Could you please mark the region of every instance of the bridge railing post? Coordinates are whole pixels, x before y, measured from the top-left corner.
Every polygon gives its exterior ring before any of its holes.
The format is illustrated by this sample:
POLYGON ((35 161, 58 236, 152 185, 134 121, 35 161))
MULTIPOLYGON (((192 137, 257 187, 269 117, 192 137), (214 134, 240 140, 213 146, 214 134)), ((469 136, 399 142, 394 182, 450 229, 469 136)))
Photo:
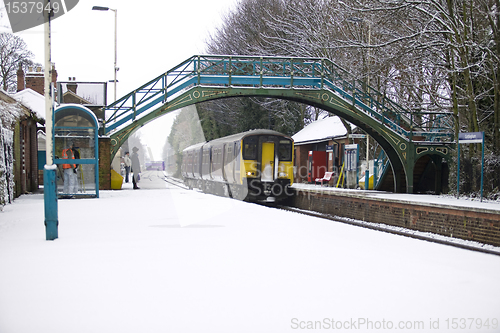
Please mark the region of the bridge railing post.
POLYGON ((135 120, 136 116, 136 91, 134 91, 132 95, 133 112, 133 116, 132 120, 135 120))
POLYGON ((263 72, 264 74, 263 65, 263 58, 261 55, 260 60, 260 83, 259 88, 262 88, 263 82, 263 72))
POLYGON ((355 107, 356 101, 356 79, 353 79, 352 88, 352 106, 355 107))
POLYGON ((325 72, 324 67, 324 59, 321 59, 321 73, 320 71, 321 76, 320 87, 322 90, 324 87, 324 76, 325 72))
POLYGON ((167 75, 165 75, 167 74, 163 75, 162 80, 162 90, 164 94, 164 103, 168 102, 167 101, 167 75))
POLYGON ((229 74, 229 86, 233 85, 232 84, 232 56, 230 56, 229 59, 228 76, 229 74))
POLYGON ((194 69, 197 74, 197 84, 200 85, 201 79, 201 72, 200 57, 198 54, 197 58, 197 62, 195 59, 194 65, 194 69))

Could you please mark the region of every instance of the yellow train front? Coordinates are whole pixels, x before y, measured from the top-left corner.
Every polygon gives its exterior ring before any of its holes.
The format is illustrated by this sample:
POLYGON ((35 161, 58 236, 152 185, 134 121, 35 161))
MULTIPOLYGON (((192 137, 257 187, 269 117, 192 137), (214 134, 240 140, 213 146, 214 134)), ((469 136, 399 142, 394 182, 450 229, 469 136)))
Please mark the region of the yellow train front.
POLYGON ((263 201, 272 202, 284 200, 294 194, 290 187, 293 183, 293 140, 289 137, 278 132, 270 130, 252 130, 188 147, 183 152, 183 158, 181 172, 185 182, 190 188, 198 188, 206 192, 248 201, 263 201))

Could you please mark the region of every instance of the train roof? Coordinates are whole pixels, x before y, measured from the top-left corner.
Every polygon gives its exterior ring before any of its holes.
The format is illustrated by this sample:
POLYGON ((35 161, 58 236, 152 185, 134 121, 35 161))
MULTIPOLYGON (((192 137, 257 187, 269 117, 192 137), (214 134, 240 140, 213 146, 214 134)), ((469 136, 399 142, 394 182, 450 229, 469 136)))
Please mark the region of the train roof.
POLYGON ((273 135, 282 136, 287 138, 293 141, 293 139, 289 136, 273 130, 263 129, 255 129, 235 134, 205 142, 190 146, 184 149, 185 150, 200 148, 208 143, 209 145, 229 142, 239 141, 249 136, 258 135, 273 135))
POLYGON ((199 143, 186 147, 184 150, 183 148, 183 152, 189 150, 203 147, 207 142, 206 141, 204 142, 199 143))
POLYGON ((255 130, 251 130, 231 135, 210 141, 208 142, 210 143, 214 143, 229 142, 238 141, 246 137, 256 135, 271 135, 284 136, 291 139, 292 138, 279 132, 273 130, 263 129, 253 129, 255 130))

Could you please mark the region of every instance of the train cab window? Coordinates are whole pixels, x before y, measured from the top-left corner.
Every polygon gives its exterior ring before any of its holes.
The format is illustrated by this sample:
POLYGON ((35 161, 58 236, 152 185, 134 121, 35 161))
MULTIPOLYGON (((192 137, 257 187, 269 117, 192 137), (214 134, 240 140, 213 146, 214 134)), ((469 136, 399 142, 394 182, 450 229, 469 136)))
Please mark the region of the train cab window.
POLYGON ((257 158, 257 148, 258 138, 256 137, 248 137, 243 140, 243 159, 246 160, 256 160, 257 158))
POLYGON ((291 161, 292 159, 292 142, 289 140, 280 140, 279 145, 279 150, 278 152, 279 160, 284 161, 291 161))

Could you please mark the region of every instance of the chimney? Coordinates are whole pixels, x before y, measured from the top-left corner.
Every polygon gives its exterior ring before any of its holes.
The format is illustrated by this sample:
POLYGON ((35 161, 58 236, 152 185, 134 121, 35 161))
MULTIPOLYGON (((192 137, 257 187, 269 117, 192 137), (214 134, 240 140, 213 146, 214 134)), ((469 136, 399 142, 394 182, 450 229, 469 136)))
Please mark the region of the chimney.
MULTIPOLYGON (((24 76, 25 88, 30 88, 35 91, 44 96, 44 87, 45 83, 44 72, 42 71, 42 67, 37 67, 34 72, 32 67, 30 67, 28 73, 24 76)), ((53 63, 52 65, 52 81, 55 85, 57 81, 57 72, 53 63)), ((18 80, 18 90, 19 88, 19 78, 18 80)), ((19 76, 19 70, 18 72, 18 78, 19 76)))
POLYGON ((55 68, 55 63, 52 63, 52 68, 51 72, 52 78, 52 84, 53 82, 54 86, 56 86, 57 78, 57 70, 55 68))
MULTIPOLYGON (((68 83, 67 85, 67 89, 75 94, 77 94, 77 83, 75 82, 71 82, 73 83, 68 83)), ((72 81, 70 80, 76 81, 76 79, 74 76, 73 78, 69 77, 69 81, 72 81)))
POLYGON ((23 68, 22 70, 22 65, 20 62, 19 67, 19 68, 17 72, 17 92, 21 91, 25 89, 25 76, 23 68))

